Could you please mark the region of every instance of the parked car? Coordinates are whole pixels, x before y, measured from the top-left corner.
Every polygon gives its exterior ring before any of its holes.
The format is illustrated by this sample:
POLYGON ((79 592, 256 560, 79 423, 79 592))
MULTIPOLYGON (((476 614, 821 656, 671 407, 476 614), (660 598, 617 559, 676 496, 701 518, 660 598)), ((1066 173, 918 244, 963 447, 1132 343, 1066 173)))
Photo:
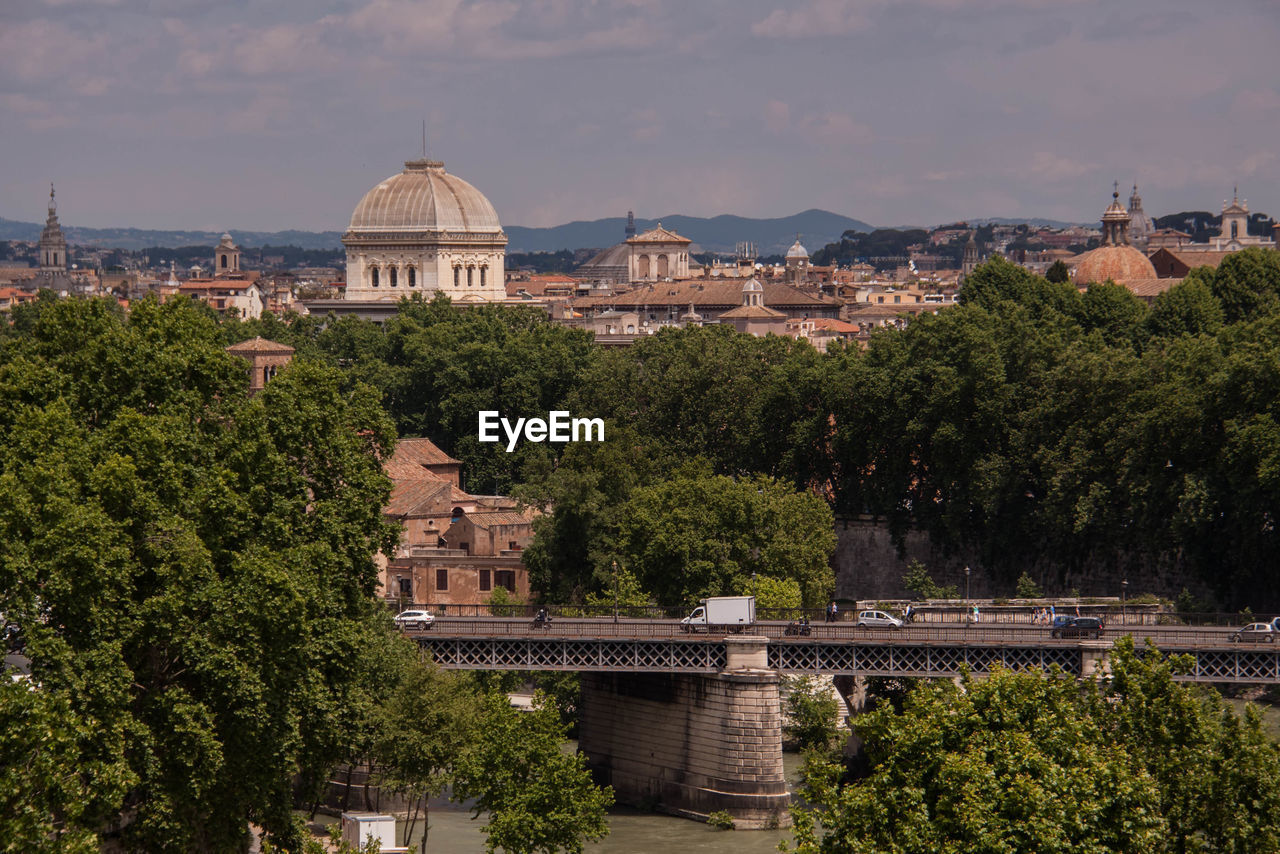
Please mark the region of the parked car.
POLYGON ((1249 624, 1237 630, 1228 639, 1233 642, 1258 642, 1273 643, 1277 634, 1276 630, 1271 623, 1258 622, 1249 624))
POLYGON ((1055 625, 1051 631, 1051 638, 1089 638, 1096 639, 1100 638, 1105 627, 1104 623, 1099 617, 1068 617, 1060 626, 1055 620, 1055 625))
POLYGON ((430 628, 434 621, 434 615, 429 611, 420 609, 403 611, 395 616, 394 621, 399 629, 413 629, 424 630, 430 628))
POLYGON ((900 628, 904 625, 902 620, 883 611, 875 610, 864 610, 857 613, 856 626, 861 627, 892 628, 900 628))

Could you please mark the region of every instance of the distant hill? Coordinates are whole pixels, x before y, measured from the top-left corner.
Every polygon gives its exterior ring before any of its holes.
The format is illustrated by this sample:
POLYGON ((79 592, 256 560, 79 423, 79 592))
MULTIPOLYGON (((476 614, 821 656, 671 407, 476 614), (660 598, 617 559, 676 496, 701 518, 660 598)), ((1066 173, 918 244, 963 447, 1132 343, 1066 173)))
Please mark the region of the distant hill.
MULTIPOLYGON (((691 239, 701 251, 734 252, 737 241, 755 242, 761 255, 783 254, 799 234, 810 251, 838 239, 847 230, 870 231, 873 227, 862 221, 816 209, 781 218, 757 219, 726 215, 709 218, 671 215, 652 220, 636 219, 638 231, 646 230, 661 221, 663 225, 691 239)), ((604 248, 624 240, 625 218, 620 217, 586 221, 578 221, 544 229, 507 225, 510 252, 558 251, 563 249, 604 248)), ((63 225, 64 235, 74 245, 135 250, 151 247, 174 248, 196 245, 216 246, 221 232, 119 228, 98 229, 63 225)), ((242 248, 291 245, 306 249, 341 249, 340 231, 312 232, 301 231, 255 232, 232 230, 233 237, 242 248)), ((0 240, 38 241, 43 224, 0 219, 0 240)))
MULTIPOLYGON (((72 245, 138 250, 150 247, 174 248, 197 245, 216 246, 222 232, 173 230, 155 230, 131 228, 91 228, 63 225, 63 233, 72 245)), ((237 244, 243 247, 278 246, 291 245, 306 249, 341 249, 340 231, 313 232, 291 230, 276 232, 251 232, 235 230, 233 235, 237 244)), ((15 240, 38 241, 44 224, 17 221, 0 218, 0 240, 15 240)))
MULTIPOLYGON (((783 254, 800 234, 803 243, 810 251, 836 240, 847 230, 866 232, 874 228, 865 222, 822 210, 812 209, 788 217, 759 219, 728 215, 705 218, 673 214, 654 219, 636 219, 637 232, 647 230, 658 223, 692 240, 700 251, 733 252, 738 241, 754 242, 760 255, 783 254)), ((505 227, 510 240, 508 250, 515 252, 552 251, 589 247, 604 248, 620 242, 625 238, 625 217, 615 217, 589 221, 578 221, 547 228, 505 227)))

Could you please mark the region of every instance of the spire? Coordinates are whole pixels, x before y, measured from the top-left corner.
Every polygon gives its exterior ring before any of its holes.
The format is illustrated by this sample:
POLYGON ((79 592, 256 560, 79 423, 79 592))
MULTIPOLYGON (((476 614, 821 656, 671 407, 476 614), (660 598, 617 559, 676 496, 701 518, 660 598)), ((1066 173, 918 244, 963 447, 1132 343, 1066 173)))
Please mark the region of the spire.
POLYGON ((48 208, 48 212, 50 217, 56 216, 56 210, 55 191, 53 182, 51 180, 50 189, 50 198, 48 208))

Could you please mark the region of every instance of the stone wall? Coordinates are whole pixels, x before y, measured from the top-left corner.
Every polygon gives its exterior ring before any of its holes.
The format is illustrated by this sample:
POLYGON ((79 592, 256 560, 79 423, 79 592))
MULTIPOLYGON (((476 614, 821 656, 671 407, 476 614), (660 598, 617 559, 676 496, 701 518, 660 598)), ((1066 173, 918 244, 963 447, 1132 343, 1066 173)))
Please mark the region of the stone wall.
MULTIPOLYGON (((907 534, 900 554, 884 520, 866 516, 836 520, 837 547, 831 561, 836 575, 836 596, 841 599, 864 600, 907 598, 911 596, 900 581, 912 560, 920 560, 938 585, 954 585, 962 597, 966 595, 965 565, 971 567, 968 596, 985 599, 1014 596, 1017 572, 1008 580, 991 578, 976 551, 944 553, 924 531, 913 530, 907 534)), ((1208 588, 1175 554, 1159 561, 1121 554, 1093 559, 1080 568, 1066 568, 1054 562, 1052 554, 1027 565, 1025 569, 1048 596, 1068 596, 1074 589, 1083 597, 1121 596, 1120 580, 1128 579, 1127 596, 1134 597, 1149 593, 1172 599, 1185 587, 1200 598, 1212 598, 1208 588)))
POLYGON ((599 783, 612 785, 619 801, 703 819, 711 812, 726 810, 741 829, 786 825, 789 796, 782 763, 779 679, 775 673, 756 671, 699 676, 667 674, 617 674, 583 673, 578 743, 599 783))

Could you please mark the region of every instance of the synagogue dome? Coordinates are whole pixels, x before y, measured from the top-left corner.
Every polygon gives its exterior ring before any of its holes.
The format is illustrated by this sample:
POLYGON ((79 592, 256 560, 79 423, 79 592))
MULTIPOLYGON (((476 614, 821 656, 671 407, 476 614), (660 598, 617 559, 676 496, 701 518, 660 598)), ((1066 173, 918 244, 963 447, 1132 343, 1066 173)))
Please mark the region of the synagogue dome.
POLYGON ((367 192, 354 209, 349 226, 350 231, 367 232, 463 232, 501 234, 501 226, 495 209, 488 199, 476 188, 461 178, 446 172, 442 161, 421 159, 406 162, 404 171, 388 178, 367 192))

